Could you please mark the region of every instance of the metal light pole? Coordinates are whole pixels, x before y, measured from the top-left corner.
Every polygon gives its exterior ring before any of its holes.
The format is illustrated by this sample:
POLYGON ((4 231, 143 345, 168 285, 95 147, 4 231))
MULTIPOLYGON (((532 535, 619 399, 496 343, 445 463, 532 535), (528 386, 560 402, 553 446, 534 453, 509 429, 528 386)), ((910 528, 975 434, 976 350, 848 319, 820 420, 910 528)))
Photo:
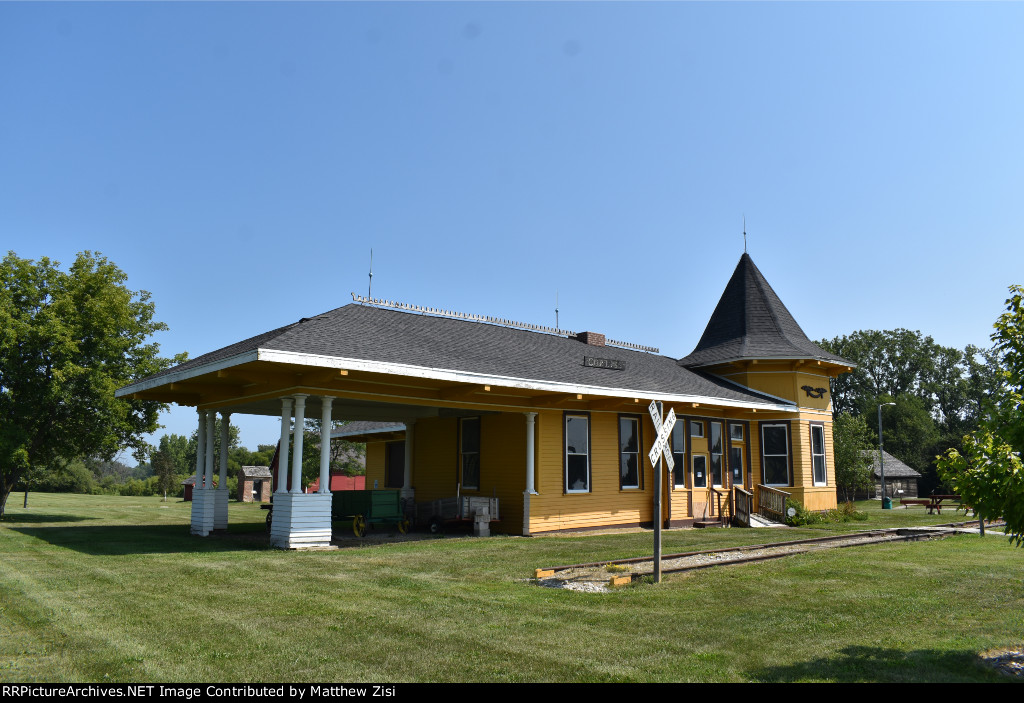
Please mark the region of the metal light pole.
POLYGON ((882 509, 891 509, 891 503, 886 494, 885 484, 884 463, 882 428, 882 407, 887 406, 896 406, 894 402, 879 404, 878 409, 878 423, 879 445, 879 459, 881 479, 882 505, 882 509))

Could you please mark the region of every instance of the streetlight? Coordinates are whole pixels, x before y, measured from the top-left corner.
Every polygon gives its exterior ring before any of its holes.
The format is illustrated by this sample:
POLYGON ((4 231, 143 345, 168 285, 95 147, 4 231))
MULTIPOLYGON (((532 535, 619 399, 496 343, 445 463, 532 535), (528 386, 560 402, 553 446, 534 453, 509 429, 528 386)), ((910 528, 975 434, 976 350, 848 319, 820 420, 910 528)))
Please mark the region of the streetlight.
POLYGON ((882 407, 887 406, 896 406, 895 402, 878 404, 878 411, 879 456, 881 481, 882 505, 882 509, 891 509, 891 501, 886 494, 885 484, 884 463, 883 443, 882 432, 882 407))

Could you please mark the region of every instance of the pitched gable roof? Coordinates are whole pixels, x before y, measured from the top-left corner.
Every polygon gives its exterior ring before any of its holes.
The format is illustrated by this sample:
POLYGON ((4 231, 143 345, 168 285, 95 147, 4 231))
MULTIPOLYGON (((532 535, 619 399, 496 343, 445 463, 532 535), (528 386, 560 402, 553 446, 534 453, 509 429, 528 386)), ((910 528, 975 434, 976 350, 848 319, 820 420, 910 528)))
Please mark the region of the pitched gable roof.
POLYGON ((195 358, 117 391, 123 395, 249 361, 262 360, 313 365, 343 364, 350 368, 446 380, 462 380, 545 390, 569 389, 573 392, 618 394, 635 393, 653 397, 712 400, 742 407, 780 406, 778 399, 730 384, 710 375, 680 367, 674 358, 617 347, 595 347, 570 338, 485 323, 427 315, 357 304, 350 304, 251 338, 195 358), (590 367, 583 362, 586 355, 598 355, 622 362, 620 370, 590 367))
POLYGON ((826 351, 810 340, 760 272, 749 255, 744 252, 696 348, 677 363, 685 367, 697 367, 726 362, 747 359, 791 358, 820 360, 853 366, 850 362, 826 351))
MULTIPOLYGON (((884 465, 886 476, 890 478, 899 478, 903 477, 912 478, 920 478, 921 474, 894 456, 883 450, 884 460, 884 465)), ((877 450, 865 450, 861 452, 861 456, 869 456, 872 460, 872 465, 871 469, 875 478, 880 478, 881 474, 881 469, 877 450)))

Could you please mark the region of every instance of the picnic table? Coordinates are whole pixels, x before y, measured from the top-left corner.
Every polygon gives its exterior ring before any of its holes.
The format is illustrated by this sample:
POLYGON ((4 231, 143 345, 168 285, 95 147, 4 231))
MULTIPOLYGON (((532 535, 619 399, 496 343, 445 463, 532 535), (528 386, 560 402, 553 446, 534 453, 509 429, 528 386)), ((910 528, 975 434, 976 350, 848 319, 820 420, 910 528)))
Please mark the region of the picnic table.
MULTIPOLYGON (((953 506, 955 510, 961 507, 960 503, 961 495, 943 494, 933 494, 927 498, 907 499, 900 499, 901 505, 922 505, 926 507, 929 514, 940 514, 944 501, 955 501, 957 505, 953 506)), ((946 505, 947 509, 952 506, 946 505)))

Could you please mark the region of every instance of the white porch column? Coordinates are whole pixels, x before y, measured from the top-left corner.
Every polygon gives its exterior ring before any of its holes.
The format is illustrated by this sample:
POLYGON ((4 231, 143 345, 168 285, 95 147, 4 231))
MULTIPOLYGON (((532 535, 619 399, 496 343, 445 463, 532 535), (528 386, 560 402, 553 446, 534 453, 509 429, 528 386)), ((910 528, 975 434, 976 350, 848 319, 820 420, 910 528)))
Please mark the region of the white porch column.
POLYGON ((282 413, 280 439, 278 458, 278 484, 275 492, 284 493, 287 489, 287 474, 289 467, 288 463, 292 404, 292 397, 282 398, 282 413))
POLYGON ((213 411, 206 412, 206 422, 207 428, 206 432, 205 461, 205 487, 209 490, 213 489, 214 442, 216 413, 213 411))
POLYGON ((214 530, 226 530, 228 526, 228 514, 229 492, 227 484, 228 455, 230 439, 230 412, 221 411, 221 426, 218 487, 215 493, 214 516, 214 530))
POLYGON ((405 448, 404 463, 403 490, 411 490, 411 475, 414 447, 413 440, 414 426, 417 420, 414 418, 405 420, 405 448))
POLYGON ((536 412, 526 412, 526 419, 526 488, 524 492, 523 517, 523 535, 530 535, 530 497, 537 494, 535 486, 535 450, 536 412))
POLYGON ((332 415, 331 408, 334 397, 325 396, 321 397, 322 408, 320 448, 320 469, 319 494, 330 494, 330 438, 332 427, 332 415))
POLYGON ((416 418, 404 419, 405 429, 404 458, 403 485, 400 491, 400 495, 403 502, 406 514, 411 515, 414 508, 415 491, 411 484, 411 473, 413 464, 414 442, 414 427, 416 422, 416 418))
POLYGON ((291 483, 290 493, 302 493, 301 482, 304 427, 304 415, 306 394, 295 394, 295 415, 293 433, 293 449, 291 483))
POLYGON ((535 487, 535 424, 536 412, 526 412, 526 489, 529 494, 537 494, 535 487))
POLYGON ((197 410, 198 417, 196 462, 195 471, 195 482, 192 493, 191 520, 190 533, 204 536, 209 533, 204 531, 204 514, 205 494, 203 486, 205 468, 206 410, 197 410))

